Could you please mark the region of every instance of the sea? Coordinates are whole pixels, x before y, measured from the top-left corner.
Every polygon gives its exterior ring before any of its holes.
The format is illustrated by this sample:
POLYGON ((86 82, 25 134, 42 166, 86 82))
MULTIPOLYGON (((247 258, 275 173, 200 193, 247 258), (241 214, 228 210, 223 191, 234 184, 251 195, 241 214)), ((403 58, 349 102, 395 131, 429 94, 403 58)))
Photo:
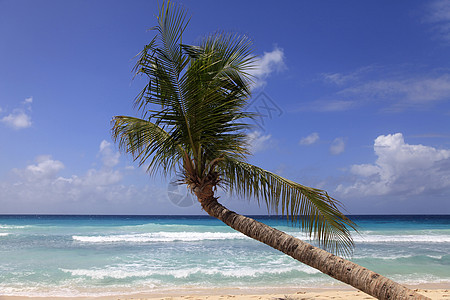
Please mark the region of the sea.
MULTIPOLYGON (((171 290, 224 288, 251 289, 276 287, 297 288, 338 288, 345 285, 263 244, 238 233, 217 220, 206 216, 109 216, 67 215, 0 215, 0 295, 19 296, 65 297, 74 296, 102 296, 137 293, 163 293, 171 290)), ((358 233, 353 234, 355 248, 350 260, 401 283, 409 285, 424 284, 436 284, 450 288, 450 215, 355 215, 350 217, 358 226, 358 233)), ((258 220, 302 239, 308 239, 296 226, 289 223, 284 217, 253 216, 258 220)))

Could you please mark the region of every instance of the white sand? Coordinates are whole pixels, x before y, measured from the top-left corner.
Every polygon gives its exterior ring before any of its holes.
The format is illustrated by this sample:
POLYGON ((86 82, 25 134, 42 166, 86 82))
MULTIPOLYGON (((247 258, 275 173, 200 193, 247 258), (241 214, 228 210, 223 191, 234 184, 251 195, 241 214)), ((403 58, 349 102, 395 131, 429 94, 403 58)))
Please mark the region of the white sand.
MULTIPOLYGON (((299 289, 295 291, 291 289, 285 293, 275 292, 277 293, 253 293, 249 294, 241 290, 219 289, 211 290, 197 290, 171 291, 166 294, 141 294, 101 297, 36 297, 0 296, 0 300, 42 300, 46 299, 51 300, 133 300, 197 300, 252 300, 305 300, 309 299, 320 300, 339 300, 376 299, 360 291, 354 290, 347 290, 327 289, 317 290, 299 289)), ((432 299, 446 299, 450 300, 450 287, 447 289, 414 289, 418 292, 432 299)))

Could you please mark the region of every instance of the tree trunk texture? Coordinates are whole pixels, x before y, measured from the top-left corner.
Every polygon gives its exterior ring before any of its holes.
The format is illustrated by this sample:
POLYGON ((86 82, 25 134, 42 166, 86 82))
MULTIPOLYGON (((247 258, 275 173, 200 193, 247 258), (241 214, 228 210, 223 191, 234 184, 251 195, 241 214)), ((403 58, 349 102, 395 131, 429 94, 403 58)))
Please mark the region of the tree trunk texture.
POLYGON ((385 277, 347 260, 316 247, 294 237, 255 220, 238 214, 229 210, 220 204, 210 193, 204 194, 196 193, 203 208, 210 216, 217 218, 229 226, 251 238, 255 239, 292 257, 297 260, 314 268, 340 281, 350 285, 378 299, 387 299, 391 300, 396 299, 430 299, 385 277))

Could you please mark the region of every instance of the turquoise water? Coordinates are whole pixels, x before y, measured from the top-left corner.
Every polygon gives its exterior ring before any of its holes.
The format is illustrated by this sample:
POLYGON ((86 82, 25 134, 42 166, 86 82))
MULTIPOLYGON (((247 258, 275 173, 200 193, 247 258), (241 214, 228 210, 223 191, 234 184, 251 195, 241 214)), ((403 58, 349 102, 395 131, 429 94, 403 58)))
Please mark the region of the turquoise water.
MULTIPOLYGON (((243 236, 214 219, 200 216, 11 216, 0 215, 0 295, 69 296, 95 296, 135 292, 162 292, 169 289, 223 287, 253 288, 264 287, 295 287, 340 286, 340 283, 303 264, 267 246, 243 236)), ((354 235, 356 248, 350 260, 405 284, 441 283, 450 285, 450 216, 352 216, 353 220, 359 225, 360 235, 354 235)), ((298 237, 305 238, 296 228, 291 226, 283 218, 255 217, 261 221, 298 237)))

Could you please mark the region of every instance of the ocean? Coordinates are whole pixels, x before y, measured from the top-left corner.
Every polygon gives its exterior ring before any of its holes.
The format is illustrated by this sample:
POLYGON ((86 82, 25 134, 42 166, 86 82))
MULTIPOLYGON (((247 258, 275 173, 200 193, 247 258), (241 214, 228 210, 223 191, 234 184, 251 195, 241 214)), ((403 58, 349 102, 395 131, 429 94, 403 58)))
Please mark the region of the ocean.
MULTIPOLYGON (((167 290, 223 288, 263 288, 277 287, 296 288, 343 287, 343 284, 265 245, 244 236, 216 220, 206 216, 107 216, 33 215, 0 215, 0 295, 25 296, 101 296, 136 293, 163 293, 167 290)), ((403 284, 439 284, 450 287, 450 215, 426 215, 366 216, 349 216, 359 225, 359 234, 354 234, 355 248, 350 260, 403 284)), ((255 216, 258 220, 300 238, 306 238, 301 232, 281 217, 255 216)))

